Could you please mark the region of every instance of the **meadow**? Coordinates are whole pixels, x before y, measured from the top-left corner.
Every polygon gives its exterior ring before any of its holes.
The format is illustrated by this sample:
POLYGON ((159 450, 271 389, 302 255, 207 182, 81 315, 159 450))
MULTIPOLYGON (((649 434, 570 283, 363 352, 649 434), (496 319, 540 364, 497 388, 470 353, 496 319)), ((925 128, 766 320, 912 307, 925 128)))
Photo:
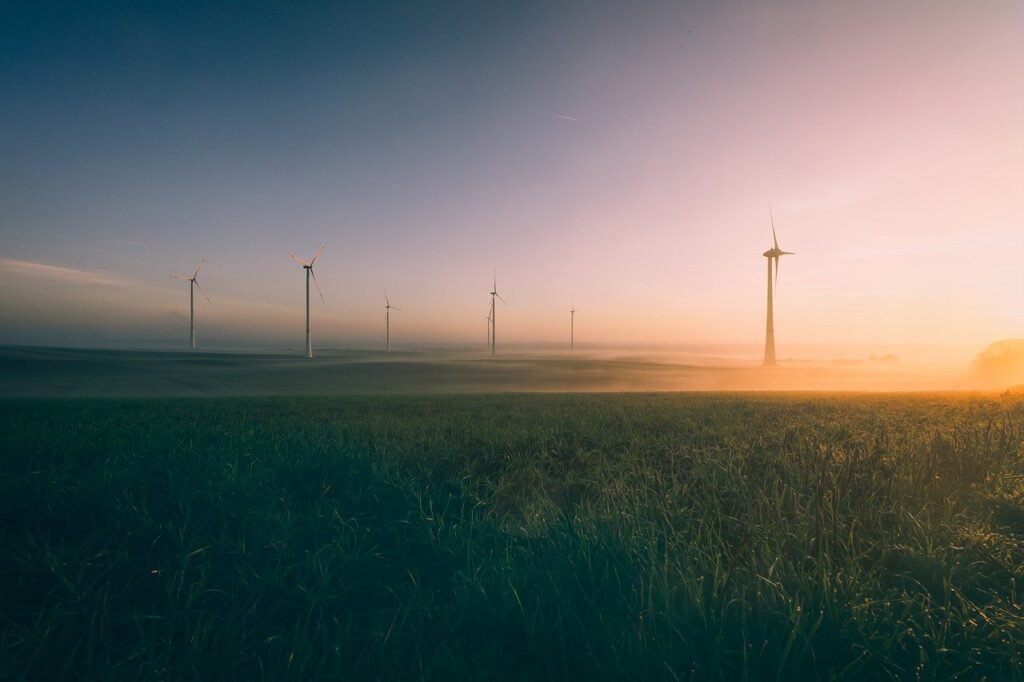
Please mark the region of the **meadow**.
POLYGON ((801 679, 1024 680, 1024 397, 1019 395, 651 394, 523 394, 480 395, 0 400, 0 679, 551 679, 778 680, 801 679))

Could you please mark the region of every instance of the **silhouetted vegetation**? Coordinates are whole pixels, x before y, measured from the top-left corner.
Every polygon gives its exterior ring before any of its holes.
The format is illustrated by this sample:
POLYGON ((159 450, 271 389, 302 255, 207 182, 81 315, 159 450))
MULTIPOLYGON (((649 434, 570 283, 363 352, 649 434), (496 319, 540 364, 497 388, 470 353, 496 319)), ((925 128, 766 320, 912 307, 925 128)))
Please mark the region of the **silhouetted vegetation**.
POLYGON ((1024 398, 664 395, 526 395, 487 396, 3 402, 0 428, 0 679, 353 679, 970 679, 1011 680, 1024 678, 1024 398))

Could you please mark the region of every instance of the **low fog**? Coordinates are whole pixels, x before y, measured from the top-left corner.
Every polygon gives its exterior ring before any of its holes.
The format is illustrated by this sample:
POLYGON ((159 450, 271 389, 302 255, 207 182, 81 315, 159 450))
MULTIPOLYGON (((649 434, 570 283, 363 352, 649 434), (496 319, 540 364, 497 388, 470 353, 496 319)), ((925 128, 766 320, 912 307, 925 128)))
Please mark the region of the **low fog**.
POLYGON ((1008 382, 986 373, 984 382, 961 366, 905 362, 887 356, 863 361, 838 360, 813 362, 782 361, 778 367, 764 368, 752 361, 743 363, 689 353, 597 351, 569 352, 508 351, 495 359, 483 351, 368 351, 322 349, 314 360, 303 359, 301 350, 253 352, 186 352, 0 347, 0 397, 105 397, 305 395, 526 392, 769 391, 949 391, 1006 389, 1008 382))

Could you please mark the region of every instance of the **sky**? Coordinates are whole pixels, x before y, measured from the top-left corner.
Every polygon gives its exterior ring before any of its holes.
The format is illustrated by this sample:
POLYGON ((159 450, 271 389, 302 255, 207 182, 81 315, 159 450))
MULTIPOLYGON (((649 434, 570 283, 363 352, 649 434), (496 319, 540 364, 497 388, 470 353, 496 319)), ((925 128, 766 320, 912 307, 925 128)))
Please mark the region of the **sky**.
POLYGON ((382 346, 385 291, 400 310, 391 314, 394 346, 484 344, 492 276, 508 305, 498 308, 498 339, 512 343, 565 343, 574 304, 577 342, 609 345, 760 345, 764 339, 766 267, 762 252, 771 247, 770 209, 783 250, 775 309, 778 352, 816 344, 925 345, 980 349, 996 339, 1024 336, 1024 2, 791 2, 239 3, 3 3, 0 11, 0 343, 88 346, 162 347, 187 344, 188 286, 169 275, 188 274, 206 257, 199 281, 212 300, 195 304, 200 346, 302 346, 305 277, 288 252, 307 258, 326 241, 316 272, 325 300, 312 300, 314 340, 323 346, 382 346))

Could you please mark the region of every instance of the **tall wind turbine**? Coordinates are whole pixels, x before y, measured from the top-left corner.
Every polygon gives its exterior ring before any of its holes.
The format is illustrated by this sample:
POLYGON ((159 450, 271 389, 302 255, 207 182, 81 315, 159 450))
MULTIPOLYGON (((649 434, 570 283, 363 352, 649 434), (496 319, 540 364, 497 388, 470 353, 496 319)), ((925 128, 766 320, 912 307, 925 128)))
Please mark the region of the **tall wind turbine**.
POLYGON ((385 291, 385 297, 386 303, 385 307, 386 315, 386 348, 387 352, 390 352, 390 309, 402 310, 398 307, 390 305, 387 294, 385 291))
POLYGON ((487 315, 483 316, 486 321, 487 329, 487 343, 486 348, 489 349, 491 344, 491 316, 489 311, 487 315))
POLYGON ((575 309, 573 304, 570 310, 570 351, 572 352, 574 349, 574 319, 575 309))
POLYGON ((770 207, 770 215, 773 238, 773 247, 762 254, 767 260, 767 309, 766 332, 764 366, 776 366, 776 359, 774 328, 773 301, 774 288, 777 282, 779 259, 782 255, 794 255, 793 252, 785 252, 779 248, 775 231, 773 216, 770 207), (774 261, 774 279, 773 276, 773 259, 774 261))
POLYGON ((309 286, 311 277, 323 303, 324 298, 317 282, 313 268, 315 263, 326 247, 326 243, 324 243, 308 263, 292 253, 289 254, 291 258, 305 269, 306 275, 305 291, 306 297, 305 338, 306 358, 313 358, 313 351, 311 342, 310 325, 310 290, 309 286))
POLYGON ((190 334, 190 344, 192 351, 197 348, 194 319, 194 291, 197 287, 209 303, 211 301, 197 281, 197 277, 206 260, 205 256, 199 264, 191 277, 173 275, 170 277, 183 281, 188 281, 190 285, 190 314, 189 318, 190 334))
POLYGON ((495 318, 496 306, 495 299, 500 300, 503 304, 507 305, 507 304, 497 291, 496 284, 496 271, 495 273, 492 288, 490 294, 492 299, 490 312, 491 336, 490 340, 491 344, 491 352, 492 356, 495 355, 496 349, 496 325, 495 318))

